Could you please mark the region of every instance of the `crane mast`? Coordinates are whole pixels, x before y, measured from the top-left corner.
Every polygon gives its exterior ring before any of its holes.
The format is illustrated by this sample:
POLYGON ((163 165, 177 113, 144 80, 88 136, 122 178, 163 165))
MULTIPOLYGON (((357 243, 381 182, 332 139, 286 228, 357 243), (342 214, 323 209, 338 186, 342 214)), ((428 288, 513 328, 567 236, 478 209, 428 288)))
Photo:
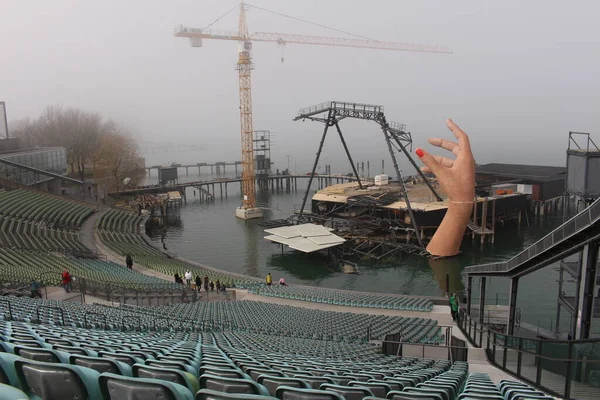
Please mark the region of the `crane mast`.
POLYGON ((251 72, 254 67, 252 61, 251 48, 244 6, 242 2, 240 5, 239 24, 239 30, 238 34, 240 38, 238 61, 236 66, 239 76, 240 108, 241 141, 242 151, 242 187, 243 201, 239 211, 236 211, 236 216, 246 219, 251 215, 258 217, 262 215, 261 211, 256 209, 255 194, 255 181, 253 139, 252 107, 251 84, 251 72))

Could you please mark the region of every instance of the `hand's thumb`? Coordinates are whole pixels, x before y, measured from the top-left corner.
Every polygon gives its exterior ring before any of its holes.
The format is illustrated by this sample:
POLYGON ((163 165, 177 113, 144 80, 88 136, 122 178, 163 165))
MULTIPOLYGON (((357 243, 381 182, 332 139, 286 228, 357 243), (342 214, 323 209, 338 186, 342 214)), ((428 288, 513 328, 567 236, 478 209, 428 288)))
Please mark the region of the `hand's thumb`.
POLYGON ((420 159, 430 170, 433 174, 437 176, 442 166, 441 165, 431 154, 425 151, 420 148, 416 148, 415 152, 420 159))

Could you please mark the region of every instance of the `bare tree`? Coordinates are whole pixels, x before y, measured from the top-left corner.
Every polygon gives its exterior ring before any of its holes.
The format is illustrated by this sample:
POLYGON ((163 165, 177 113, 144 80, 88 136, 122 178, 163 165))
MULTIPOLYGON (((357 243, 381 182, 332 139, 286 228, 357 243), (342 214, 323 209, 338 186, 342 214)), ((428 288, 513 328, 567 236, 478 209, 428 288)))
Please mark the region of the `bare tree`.
MULTIPOLYGON (((15 135, 20 137, 24 144, 29 147, 52 146, 60 146, 65 148, 67 152, 67 162, 72 173, 76 173, 81 180, 85 180, 85 171, 92 154, 97 150, 101 136, 104 132, 106 123, 103 123, 102 119, 97 113, 89 113, 73 108, 64 109, 60 104, 47 107, 39 118, 34 121, 27 119, 19 121, 15 124, 15 135)), ((111 122, 111 126, 117 126, 111 122)))
POLYGON ((75 128, 70 139, 70 150, 73 161, 79 175, 80 180, 85 180, 85 171, 86 165, 90 159, 92 154, 97 150, 101 138, 103 126, 101 118, 98 114, 90 114, 92 113, 80 114, 76 113, 70 125, 75 128))
POLYGON ((113 131, 114 132, 105 133, 101 138, 98 150, 93 157, 96 161, 97 165, 95 172, 95 176, 100 177, 110 176, 113 181, 114 188, 119 191, 125 184, 126 178, 128 178, 129 184, 134 185, 140 181, 144 174, 136 143, 124 133, 113 131))
POLYGON ((29 116, 19 120, 12 121, 9 125, 9 131, 13 137, 18 137, 22 145, 26 147, 35 147, 37 144, 37 120, 32 120, 29 116))

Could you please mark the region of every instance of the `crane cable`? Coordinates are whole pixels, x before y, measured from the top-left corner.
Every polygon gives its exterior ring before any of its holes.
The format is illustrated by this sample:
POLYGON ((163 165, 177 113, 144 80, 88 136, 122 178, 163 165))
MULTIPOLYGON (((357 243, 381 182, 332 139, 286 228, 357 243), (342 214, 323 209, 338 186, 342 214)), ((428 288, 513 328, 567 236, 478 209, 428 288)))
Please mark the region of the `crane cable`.
POLYGON ((208 28, 213 25, 220 20, 239 7, 239 4, 236 5, 228 11, 219 17, 211 23, 202 29, 202 30, 206 30, 208 28))
POLYGON ((376 41, 378 40, 355 34, 327 26, 288 15, 263 8, 246 3, 244 4, 255 9, 267 12, 276 15, 294 20, 316 26, 330 30, 340 33, 356 37, 367 40, 376 41))

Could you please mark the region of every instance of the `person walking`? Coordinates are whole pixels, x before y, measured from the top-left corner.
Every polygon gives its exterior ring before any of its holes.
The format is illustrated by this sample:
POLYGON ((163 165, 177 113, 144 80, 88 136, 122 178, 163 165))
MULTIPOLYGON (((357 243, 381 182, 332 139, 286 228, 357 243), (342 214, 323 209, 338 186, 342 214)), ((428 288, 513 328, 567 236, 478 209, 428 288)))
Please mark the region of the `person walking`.
POLYGON ((68 271, 69 270, 64 270, 61 276, 61 281, 63 288, 65 292, 69 293, 71 289, 71 285, 72 277, 68 271))
POLYGON ((30 283, 30 289, 31 293, 30 297, 33 298, 43 298, 43 297, 40 291, 40 286, 38 282, 34 279, 32 279, 30 283))
POLYGON ((453 293, 449 300, 451 311, 451 315, 453 320, 456 321, 457 315, 458 315, 459 301, 458 296, 454 293, 453 293))
POLYGON ((195 279, 195 283, 196 289, 199 293, 201 290, 202 284, 202 280, 198 274, 195 279))
POLYGON ((272 282, 272 277, 270 273, 271 272, 269 272, 266 277, 266 282, 267 286, 271 286, 272 282))
POLYGON ((215 283, 212 281, 210 281, 210 290, 213 291, 214 291, 215 283))
POLYGON ((126 264, 128 269, 132 269, 133 264, 133 260, 130 254, 128 253, 126 256, 126 264))
POLYGON ((189 286, 191 285, 192 275, 191 271, 189 269, 185 272, 184 276, 186 281, 186 285, 189 286))
POLYGON ((204 279, 204 288, 207 293, 209 289, 209 280, 208 276, 205 276, 204 279))

